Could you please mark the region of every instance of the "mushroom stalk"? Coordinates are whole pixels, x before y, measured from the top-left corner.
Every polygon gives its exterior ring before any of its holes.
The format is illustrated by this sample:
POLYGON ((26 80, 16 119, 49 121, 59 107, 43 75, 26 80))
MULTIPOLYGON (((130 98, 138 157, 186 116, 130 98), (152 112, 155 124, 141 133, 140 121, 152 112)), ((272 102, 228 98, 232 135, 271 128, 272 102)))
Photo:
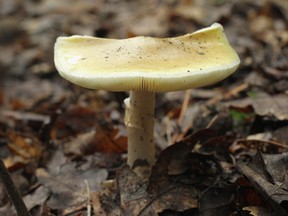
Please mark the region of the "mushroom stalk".
POLYGON ((135 91, 130 91, 130 97, 124 101, 126 107, 125 120, 125 124, 127 128, 128 140, 128 160, 127 162, 130 167, 133 167, 135 161, 139 160, 148 161, 149 166, 153 166, 155 162, 154 130, 154 120, 155 98, 155 92, 135 91))

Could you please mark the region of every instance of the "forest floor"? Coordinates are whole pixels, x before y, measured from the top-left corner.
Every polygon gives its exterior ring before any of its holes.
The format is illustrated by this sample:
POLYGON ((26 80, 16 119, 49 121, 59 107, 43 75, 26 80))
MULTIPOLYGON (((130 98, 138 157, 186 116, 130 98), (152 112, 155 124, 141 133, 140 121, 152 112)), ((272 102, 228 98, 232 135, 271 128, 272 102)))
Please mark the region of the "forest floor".
MULTIPOLYGON (((4 162, 32 215, 174 215, 288 215, 288 39, 288 1, 280 0, 165 0, 98 0, 76 1, 30 0, 0 0, 0 156, 4 162), (155 128, 158 161, 148 178, 139 178, 125 165, 127 146, 123 101, 128 95, 124 92, 91 91, 74 85, 61 78, 55 68, 53 60, 54 44, 58 36, 78 34, 109 38, 125 38, 140 35, 163 37, 172 37, 192 32, 216 22, 221 23, 231 44, 241 58, 241 64, 236 73, 219 83, 212 86, 180 92, 157 93, 155 128)), ((0 183, 0 215, 17 215, 11 203, 4 187, 0 183)))

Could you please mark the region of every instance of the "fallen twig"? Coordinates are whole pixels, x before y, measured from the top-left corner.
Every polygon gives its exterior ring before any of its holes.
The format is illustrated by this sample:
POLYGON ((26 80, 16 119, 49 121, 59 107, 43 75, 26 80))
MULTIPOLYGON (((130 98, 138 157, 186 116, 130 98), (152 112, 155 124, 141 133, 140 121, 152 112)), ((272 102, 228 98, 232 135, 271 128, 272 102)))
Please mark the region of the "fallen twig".
POLYGON ((9 172, 5 166, 5 165, 2 159, 0 159, 0 177, 7 191, 8 197, 9 195, 10 199, 14 205, 15 208, 19 216, 31 216, 22 198, 13 181, 9 172))

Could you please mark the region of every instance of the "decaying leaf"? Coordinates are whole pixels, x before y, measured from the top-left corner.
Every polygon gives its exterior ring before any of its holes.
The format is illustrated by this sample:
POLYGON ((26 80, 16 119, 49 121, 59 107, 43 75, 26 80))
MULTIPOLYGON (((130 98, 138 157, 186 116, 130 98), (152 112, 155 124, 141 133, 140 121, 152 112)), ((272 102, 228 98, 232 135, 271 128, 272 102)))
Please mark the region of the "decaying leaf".
POLYGON ((255 95, 250 98, 241 99, 225 103, 225 105, 230 106, 244 108, 242 107, 252 106, 254 109, 256 114, 260 116, 269 117, 273 117, 281 121, 288 120, 288 109, 286 109, 288 106, 288 96, 284 94, 276 95, 272 96, 265 93, 260 93, 255 95))
POLYGON ((123 215, 161 215, 184 212, 203 212, 211 211, 220 216, 223 212, 232 212, 231 204, 234 200, 235 188, 226 186, 220 187, 218 181, 222 181, 217 176, 223 172, 219 160, 221 160, 229 162, 229 156, 227 159, 224 148, 228 152, 228 146, 232 144, 230 139, 216 136, 213 130, 209 129, 203 129, 189 136, 181 141, 170 146, 161 152, 149 178, 137 175, 127 166, 123 166, 118 172, 116 176, 116 185, 113 191, 110 190, 107 196, 107 190, 96 197, 97 209, 100 209, 110 215, 120 210, 123 215), (221 190, 228 192, 226 197, 221 193, 223 199, 217 199, 211 208, 210 201, 206 202, 205 200, 214 199, 210 192, 213 194, 215 192, 220 193, 221 190), (115 194, 119 194, 119 199, 114 200, 108 199, 115 196, 115 194), (197 198, 203 196, 202 203, 200 207, 197 198), (106 208, 107 205, 112 207, 109 209, 106 208), (112 205, 118 202, 118 206, 112 205), (223 151, 220 150, 222 145, 223 151))
POLYGON ((197 144, 210 138, 215 136, 215 133, 211 129, 201 130, 193 134, 182 141, 178 143, 172 145, 161 152, 155 165, 152 170, 149 180, 148 188, 147 189, 150 194, 157 193, 161 193, 162 190, 166 190, 168 185, 169 185, 169 181, 168 172, 173 173, 181 174, 188 169, 187 164, 187 158, 190 153, 196 144, 197 144), (175 167, 177 170, 176 172, 175 167), (170 166, 170 171, 169 169, 170 166))
POLYGON ((100 189, 100 184, 106 179, 108 174, 105 169, 100 169, 96 167, 91 167, 86 170, 77 169, 75 163, 69 163, 58 168, 58 172, 50 172, 43 169, 38 169, 36 174, 39 182, 47 189, 52 193, 47 200, 47 205, 51 208, 56 210, 60 212, 64 215, 81 209, 86 207, 89 202, 89 193, 87 192, 87 188, 84 181, 88 181, 89 189, 92 193, 100 189))
MULTIPOLYGON (((286 204, 288 200, 288 193, 284 181, 288 168, 287 164, 287 155, 286 153, 281 156, 278 165, 282 163, 282 168, 280 168, 282 175, 278 172, 276 173, 281 175, 283 180, 277 184, 273 179, 271 183, 271 176, 274 180, 274 177, 271 172, 267 169, 265 164, 263 164, 263 159, 259 153, 257 157, 262 159, 255 160, 250 164, 246 164, 239 162, 238 164, 238 168, 248 179, 258 192, 263 198, 265 200, 270 204, 274 211, 278 215, 287 215, 288 209, 286 204)), ((272 168, 278 170, 279 170, 279 165, 272 168)), ((270 160, 266 160, 266 163, 269 164, 270 160)))
POLYGON ((40 186, 34 191, 33 192, 33 193, 26 195, 23 199, 29 211, 30 210, 37 206, 43 206, 43 205, 48 198, 49 198, 50 194, 50 193, 49 189, 44 187, 45 186, 40 186))
POLYGON ((10 129, 7 133, 9 140, 8 148, 17 155, 21 158, 20 161, 26 163, 30 161, 37 160, 38 160, 43 150, 43 146, 39 139, 34 135, 32 134, 27 135, 29 134, 24 135, 19 133, 17 133, 11 130, 10 129))
POLYGON ((213 187, 209 188, 202 194, 201 195, 199 201, 200 215, 227 215, 231 212, 232 206, 231 204, 235 201, 236 197, 235 189, 233 187, 225 185, 227 186, 223 187, 213 187))
POLYGON ((146 190, 147 185, 147 181, 144 180, 135 175, 130 169, 129 167, 125 166, 119 173, 117 180, 120 195, 120 199, 122 214, 127 215, 158 215, 156 214, 165 210, 165 209, 169 209, 173 210, 180 211, 197 207, 197 202, 196 198, 199 193, 199 190, 191 185, 186 185, 184 184, 169 186, 159 194, 154 194, 152 197, 146 190))

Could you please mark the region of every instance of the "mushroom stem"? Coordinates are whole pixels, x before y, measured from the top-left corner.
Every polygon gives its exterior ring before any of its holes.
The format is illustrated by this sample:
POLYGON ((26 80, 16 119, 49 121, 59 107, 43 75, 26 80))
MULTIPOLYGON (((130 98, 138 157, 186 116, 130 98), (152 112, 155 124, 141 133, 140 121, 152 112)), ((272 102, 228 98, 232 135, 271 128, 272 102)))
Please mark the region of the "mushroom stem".
POLYGON ((125 120, 125 124, 127 128, 128 140, 128 158, 127 163, 132 169, 135 161, 140 160, 147 161, 149 166, 153 166, 155 162, 155 157, 154 134, 154 120, 155 98, 155 93, 148 92, 142 91, 130 91, 130 97, 124 100, 126 107, 125 120))

